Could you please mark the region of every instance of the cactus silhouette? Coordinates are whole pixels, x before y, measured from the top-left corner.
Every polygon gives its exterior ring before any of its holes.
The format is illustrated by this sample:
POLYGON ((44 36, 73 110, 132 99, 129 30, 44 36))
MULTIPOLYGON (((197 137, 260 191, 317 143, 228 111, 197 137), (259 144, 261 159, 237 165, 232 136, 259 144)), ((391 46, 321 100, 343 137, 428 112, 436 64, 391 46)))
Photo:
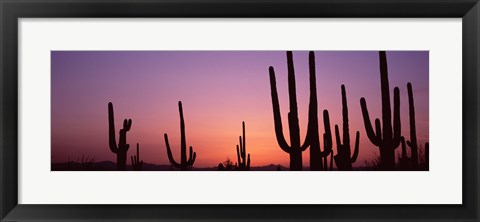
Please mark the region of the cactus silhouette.
POLYGON ((411 160, 412 159, 408 158, 407 153, 405 142, 405 140, 403 136, 401 138, 401 145, 402 153, 400 158, 399 156, 399 162, 401 171, 402 170, 409 170, 410 168, 411 160))
POLYGON ((310 170, 315 171, 328 170, 328 165, 326 164, 327 158, 332 152, 332 136, 331 132, 329 114, 327 110, 323 110, 323 115, 324 128, 323 141, 324 149, 325 150, 321 151, 319 135, 318 120, 318 107, 316 84, 316 76, 315 57, 314 52, 309 52, 309 69, 310 93, 308 125, 307 136, 306 140, 308 140, 310 145, 310 170))
POLYGON ((414 99, 412 89, 412 85, 409 81, 407 84, 408 95, 409 105, 410 135, 410 139, 411 140, 407 141, 407 145, 411 148, 411 158, 412 168, 415 170, 419 169, 418 168, 418 149, 416 133, 415 114, 414 99))
POLYGON ((341 141, 340 136, 339 129, 338 125, 335 125, 335 134, 337 146, 337 155, 335 155, 335 162, 338 170, 352 170, 352 165, 356 160, 358 156, 359 150, 359 137, 360 135, 358 130, 356 133, 356 137, 353 156, 351 156, 349 127, 348 110, 346 94, 345 86, 341 84, 342 104, 343 126, 343 144, 341 141))
POLYGON ((143 161, 140 161, 139 152, 139 144, 137 143, 136 151, 136 155, 132 156, 131 157, 132 167, 134 171, 141 171, 142 165, 143 165, 143 161))
POLYGON ((127 152, 129 148, 129 144, 126 143, 126 136, 127 132, 131 129, 131 125, 132 123, 131 119, 125 119, 123 123, 123 128, 119 130, 119 142, 117 146, 115 135, 114 114, 113 105, 111 102, 108 105, 109 133, 109 146, 111 151, 117 155, 117 170, 125 170, 127 158, 127 152))
MULTIPOLYGON (((316 135, 318 136, 318 121, 312 120, 312 118, 316 118, 317 114, 316 106, 317 106, 315 80, 315 70, 314 52, 309 52, 310 76, 310 94, 309 115, 307 135, 302 146, 300 138, 300 133, 298 117, 298 111, 296 94, 295 75, 293 60, 293 55, 291 51, 287 51, 288 86, 289 92, 289 105, 290 111, 288 114, 288 119, 290 134, 290 146, 286 141, 283 132, 278 96, 276 85, 276 81, 274 68, 270 65, 269 69, 270 83, 275 130, 276 138, 279 145, 282 150, 290 155, 290 170, 303 170, 302 157, 302 152, 308 148, 312 141, 318 141, 318 139, 311 139, 316 135), (316 128, 316 133, 311 131, 316 128)), ((320 166, 321 164, 321 158, 320 160, 320 166)))
POLYGON ((194 163, 196 158, 196 154, 193 150, 192 146, 190 146, 189 151, 189 157, 187 161, 187 158, 185 128, 182 105, 181 101, 180 100, 178 104, 179 108, 180 117, 181 137, 181 158, 180 163, 176 162, 172 155, 172 154, 168 140, 168 136, 166 132, 164 135, 165 143, 166 145, 168 158, 170 162, 174 167, 179 168, 183 171, 188 170, 190 170, 194 163))
POLYGON ((385 51, 379 51, 381 86, 382 108, 382 120, 383 128, 380 124, 378 117, 375 121, 376 130, 374 132, 370 119, 365 98, 362 97, 360 101, 366 132, 369 139, 374 145, 379 147, 381 160, 380 165, 381 170, 395 170, 395 150, 400 144, 401 131, 400 114, 400 104, 399 91, 398 87, 394 87, 394 94, 393 127, 392 124, 392 117, 390 99, 387 60, 385 51))
POLYGON ((242 120, 242 126, 243 138, 243 142, 242 140, 242 136, 239 136, 239 143, 241 144, 236 146, 238 163, 238 170, 242 170, 240 171, 247 170, 247 172, 250 168, 250 154, 246 155, 246 145, 245 128, 245 124, 242 120))

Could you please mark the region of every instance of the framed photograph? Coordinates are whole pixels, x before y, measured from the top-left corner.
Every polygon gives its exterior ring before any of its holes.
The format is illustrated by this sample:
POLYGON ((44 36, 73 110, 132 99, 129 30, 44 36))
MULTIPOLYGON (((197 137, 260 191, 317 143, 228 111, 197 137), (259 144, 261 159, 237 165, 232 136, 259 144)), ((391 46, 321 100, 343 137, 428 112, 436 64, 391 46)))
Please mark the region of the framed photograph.
POLYGON ((480 6, 477 0, 457 1, 430 0, 334 1, 329 0, 297 1, 286 0, 258 1, 119 1, 64 0, 11 1, 0 1, 1 21, 0 202, 0 221, 95 221, 99 220, 214 221, 369 221, 478 221, 479 209, 478 95, 479 91, 479 26, 480 6))

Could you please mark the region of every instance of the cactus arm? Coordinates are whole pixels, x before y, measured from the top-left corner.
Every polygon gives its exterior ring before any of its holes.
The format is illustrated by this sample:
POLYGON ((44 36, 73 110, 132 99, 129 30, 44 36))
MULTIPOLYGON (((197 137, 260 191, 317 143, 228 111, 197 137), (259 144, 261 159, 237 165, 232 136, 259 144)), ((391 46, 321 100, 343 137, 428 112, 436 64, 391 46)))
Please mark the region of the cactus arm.
POLYGON ((136 154, 137 163, 141 162, 140 161, 139 152, 139 145, 137 142, 137 150, 136 148, 137 154, 136 152, 137 156, 136 154))
POLYGON ((194 163, 196 158, 196 152, 193 152, 193 150, 192 146, 190 146, 189 151, 189 160, 187 161, 187 165, 193 166, 194 163))
POLYGON ((143 162, 144 161, 140 161, 139 152, 139 145, 137 142, 137 146, 136 155, 132 156, 131 157, 132 166, 133 170, 141 170, 141 169, 143 162))
POLYGON ((411 156, 414 168, 417 169, 418 167, 418 148, 416 134, 415 113, 414 101, 413 94, 412 85, 409 81, 407 84, 408 95, 409 105, 409 109, 410 129, 410 141, 406 143, 408 144, 408 145, 411 149, 411 156))
POLYGON ((241 161, 241 157, 239 149, 239 147, 240 146, 236 145, 237 155, 237 161, 240 166, 241 161))
POLYGON ((131 129, 132 121, 131 119, 125 119, 123 124, 123 128, 126 132, 130 130, 131 129))
POLYGON ((321 152, 321 156, 327 156, 331 153, 329 152, 333 152, 332 149, 331 135, 329 136, 324 133, 323 135, 324 143, 324 150, 325 151, 321 152), (328 142, 326 142, 328 143, 324 142, 328 140, 330 140, 330 142, 328 142))
POLYGON ((172 165, 178 168, 182 167, 181 166, 180 164, 175 161, 172 155, 172 154, 168 140, 168 136, 165 132, 164 137, 167 150, 167 155, 169 160, 172 165))
POLYGON ((245 147, 242 141, 242 137, 240 136, 239 135, 239 139, 240 147, 239 145, 241 160, 242 158, 243 162, 245 161, 246 157, 245 151, 245 147))
POLYGON ((240 145, 243 147, 243 151, 242 156, 245 161, 246 153, 246 143, 245 128, 245 124, 243 120, 242 122, 242 130, 243 140, 243 144, 240 145))
POLYGON ((365 99, 362 97, 360 101, 361 105, 362 113, 364 121, 365 128, 367 135, 367 136, 372 143, 377 146, 379 146, 381 142, 381 137, 373 131, 373 127, 372 127, 368 111, 365 99))
POLYGON ((269 71, 270 78, 271 92, 272 102, 274 119, 275 131, 277 141, 281 149, 285 152, 290 153, 290 148, 285 139, 283 132, 282 119, 281 121, 280 109, 279 105, 278 94, 276 86, 276 82, 274 68, 270 66, 269 71))
POLYGON ((324 152, 331 152, 332 150, 332 140, 331 135, 327 135, 326 133, 323 134, 324 146, 324 152))
POLYGON ((191 145, 189 148, 189 157, 187 162, 189 163, 193 160, 196 155, 196 152, 194 156, 193 148, 191 145))
POLYGON ((335 126, 335 133, 337 148, 340 149, 342 148, 341 140, 340 137, 339 128, 337 124, 335 126))
POLYGON ((406 149, 405 140, 403 136, 400 138, 401 146, 402 154, 402 158, 406 158, 407 157, 407 153, 406 149))
POLYGON ((250 154, 248 154, 248 156, 246 168, 248 171, 250 168, 250 154))
POLYGON ((353 156, 351 158, 351 163, 354 163, 356 160, 358 156, 359 152, 359 140, 360 134, 358 130, 356 133, 356 137, 354 151, 353 156))
POLYGON ((414 144, 410 143, 412 142, 407 140, 406 143, 411 149, 413 145, 414 144))
POLYGON ((345 86, 342 83, 341 87, 342 103, 342 107, 343 125, 343 144, 349 149, 350 144, 349 125, 348 112, 348 108, 346 94, 345 86))
POLYGON ((392 140, 393 148, 395 149, 399 146, 400 142, 401 132, 400 111, 400 102, 399 89, 400 88, 396 87, 394 89, 394 115, 393 132, 393 136, 392 140))
POLYGON ((417 147, 416 130, 415 117, 415 113, 414 102, 412 86, 410 82, 408 83, 407 84, 408 95, 409 103, 409 107, 410 125, 410 135, 411 145, 409 145, 410 147, 415 146, 415 148, 417 147))
POLYGON ((324 142, 324 152, 327 152, 327 156, 329 151, 332 151, 332 143, 333 143, 332 139, 332 135, 330 126, 330 122, 328 110, 324 110, 323 112, 324 128, 325 132, 323 136, 324 142))
POLYGON ((334 154, 333 156, 333 152, 331 152, 330 157, 330 166, 329 170, 331 171, 333 168, 333 160, 334 162, 333 158, 334 154))
POLYGON ((109 145, 110 149, 113 153, 117 153, 118 148, 116 142, 115 134, 114 115, 113 105, 110 101, 108 104, 108 111, 109 129, 109 145))
POLYGON ((318 138, 318 129, 318 122, 318 116, 317 118, 318 109, 317 105, 318 103, 317 99, 316 80, 315 56, 313 51, 309 51, 309 64, 310 98, 309 104, 308 121, 308 126, 306 136, 303 145, 301 146, 301 150, 304 151, 311 145, 309 141, 312 139, 318 138), (317 135, 313 135, 316 133, 317 135))
POLYGON ((382 141, 382 139, 381 141, 382 137, 382 133, 380 120, 377 118, 376 120, 375 118, 376 134, 380 141, 380 145, 382 141))
POLYGON ((321 158, 323 161, 323 169, 327 170, 328 168, 327 157, 329 156, 325 156, 321 158))

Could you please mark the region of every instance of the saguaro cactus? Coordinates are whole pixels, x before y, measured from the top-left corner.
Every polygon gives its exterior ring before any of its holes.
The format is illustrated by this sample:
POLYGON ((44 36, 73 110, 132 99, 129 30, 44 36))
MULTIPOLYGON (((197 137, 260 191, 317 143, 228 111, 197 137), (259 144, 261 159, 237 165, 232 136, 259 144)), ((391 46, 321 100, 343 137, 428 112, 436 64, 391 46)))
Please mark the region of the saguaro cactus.
POLYGON ((320 143, 318 121, 318 107, 316 84, 316 74, 315 57, 314 52, 309 52, 309 69, 310 93, 308 125, 307 137, 306 140, 309 140, 310 146, 309 150, 310 152, 310 170, 315 171, 328 170, 327 158, 332 152, 332 136, 331 132, 329 114, 327 110, 323 110, 323 115, 324 130, 323 139, 323 151, 321 150, 320 143))
POLYGON ((239 145, 236 146, 238 163, 238 170, 249 170, 250 168, 250 154, 246 155, 246 143, 245 128, 245 124, 242 120, 242 126, 243 138, 242 140, 242 136, 239 136, 239 145))
POLYGON ((315 133, 310 131, 315 128, 312 124, 317 124, 317 130, 316 134, 318 135, 318 121, 313 121, 311 118, 317 115, 316 108, 317 105, 316 100, 316 91, 315 82, 312 82, 312 79, 315 79, 314 52, 310 52, 309 56, 310 64, 310 97, 308 130, 306 138, 302 146, 300 139, 300 133, 298 117, 298 112, 296 95, 295 74, 293 62, 293 56, 291 51, 287 51, 288 82, 290 111, 288 114, 288 119, 290 134, 290 146, 286 141, 283 132, 277 89, 276 88, 276 81, 274 67, 269 67, 270 83, 275 128, 275 132, 278 144, 282 150, 290 155, 290 170, 302 170, 303 167, 302 162, 302 152, 308 148, 312 140, 311 138, 315 133))
POLYGON ((418 149, 416 133, 415 114, 414 99, 412 89, 412 84, 409 82, 407 85, 409 104, 409 109, 410 135, 410 139, 411 140, 407 141, 407 145, 411 148, 411 158, 412 168, 415 170, 419 169, 418 168, 418 149))
POLYGON ((352 165, 356 160, 358 156, 359 150, 359 138, 360 134, 358 130, 356 133, 356 137, 353 156, 351 156, 349 127, 348 110, 346 94, 345 86, 341 84, 342 104, 343 126, 343 144, 341 141, 340 136, 339 129, 338 125, 335 125, 335 132, 337 147, 337 155, 335 155, 335 161, 336 165, 339 170, 352 170, 352 165))
POLYGON ((125 170, 127 158, 127 152, 129 148, 129 144, 126 143, 126 136, 127 132, 131 129, 132 119, 124 119, 123 128, 119 132, 119 142, 117 146, 115 135, 114 114, 113 105, 111 102, 108 105, 109 130, 109 146, 111 151, 117 155, 117 170, 125 170))
POLYGON ((166 145, 168 158, 170 162, 174 167, 179 168, 183 171, 188 170, 190 170, 194 163, 196 158, 196 154, 193 150, 192 146, 190 146, 189 151, 189 156, 187 161, 186 145, 185 126, 183 115, 183 113, 182 104, 180 100, 178 104, 179 108, 180 117, 181 137, 181 158, 180 163, 176 162, 173 157, 172 154, 168 140, 168 136, 166 132, 164 135, 165 143, 166 145))
POLYGON ((374 145, 379 147, 381 160, 380 167, 383 170, 395 170, 395 150, 400 144, 401 131, 400 114, 400 104, 399 91, 398 87, 394 87, 394 100, 393 123, 392 127, 392 118, 388 77, 388 71, 386 54, 383 50, 379 52, 380 66, 381 87, 382 107, 382 121, 383 127, 380 126, 380 121, 377 117, 375 121, 376 130, 374 132, 370 119, 365 99, 363 96, 360 100, 366 133, 369 139, 374 145))
POLYGON ((143 165, 143 161, 140 161, 139 152, 139 144, 137 143, 136 151, 136 155, 132 156, 131 157, 132 166, 133 170, 137 171, 141 171, 142 165, 143 165))

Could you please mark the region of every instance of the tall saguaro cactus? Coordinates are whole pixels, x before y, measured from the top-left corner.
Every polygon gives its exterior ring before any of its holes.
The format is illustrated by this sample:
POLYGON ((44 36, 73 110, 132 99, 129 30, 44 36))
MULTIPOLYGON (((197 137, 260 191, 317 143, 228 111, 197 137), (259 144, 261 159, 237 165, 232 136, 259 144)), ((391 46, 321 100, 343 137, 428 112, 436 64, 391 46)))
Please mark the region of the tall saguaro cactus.
POLYGON ((318 105, 316 83, 316 74, 315 57, 314 52, 309 52, 309 66, 310 96, 308 118, 308 125, 307 136, 306 140, 308 140, 310 144, 310 170, 317 171, 328 170, 327 158, 332 152, 332 138, 329 115, 328 109, 323 111, 323 120, 324 126, 323 143, 324 147, 322 152, 320 145, 320 140, 319 136, 320 134, 318 124, 318 105))
POLYGON ((317 130, 316 134, 318 135, 318 122, 311 119, 312 117, 316 117, 316 109, 317 105, 316 98, 316 90, 315 83, 311 79, 315 80, 314 61, 314 53, 310 52, 309 56, 310 64, 310 96, 308 129, 306 138, 302 146, 300 139, 300 133, 298 115, 298 111, 296 94, 295 75, 293 60, 293 56, 291 51, 287 51, 288 82, 290 111, 288 114, 288 119, 290 134, 290 146, 286 141, 283 132, 278 96, 276 85, 275 71, 273 67, 269 67, 272 103, 276 138, 279 145, 282 150, 290 155, 290 170, 302 170, 303 167, 302 162, 302 152, 308 148, 312 140, 311 138, 314 133, 311 130, 316 128, 312 124, 317 124, 317 130))
POLYGON ((185 128, 182 105, 181 101, 180 100, 178 104, 179 108, 180 117, 181 137, 181 156, 180 163, 176 162, 172 155, 172 154, 168 140, 168 136, 166 132, 164 135, 165 143, 166 145, 168 158, 171 164, 175 167, 179 168, 183 171, 188 170, 190 170, 194 163, 196 158, 196 154, 193 150, 192 146, 190 146, 189 151, 189 156, 187 161, 185 128))
POLYGON ((131 161, 133 170, 136 171, 140 171, 142 167, 143 163, 143 161, 140 161, 139 150, 139 144, 137 143, 136 151, 136 155, 132 156, 131 157, 131 161))
POLYGON ((409 104, 409 112, 410 132, 410 139, 411 140, 407 141, 407 145, 411 148, 411 158, 412 168, 415 170, 419 169, 418 168, 418 149, 416 133, 415 115, 415 111, 414 100, 412 89, 412 85, 409 81, 409 83, 407 83, 408 96, 409 104))
POLYGON ((242 136, 239 136, 239 145, 236 146, 238 163, 238 169, 241 170, 247 170, 247 172, 250 168, 250 154, 246 155, 246 143, 245 128, 245 124, 242 120, 242 127, 243 139, 242 136))
POLYGON ((335 132, 337 147, 337 155, 335 155, 335 159, 336 165, 339 170, 352 170, 352 165, 356 160, 358 156, 359 150, 359 138, 360 134, 358 130, 356 133, 356 137, 353 156, 351 156, 349 127, 348 110, 346 94, 345 86, 341 84, 342 104, 343 126, 343 144, 341 141, 340 136, 339 129, 338 125, 335 125, 335 132))
POLYGON ((131 129, 132 119, 124 119, 123 128, 119 130, 119 142, 117 146, 115 135, 114 112, 113 108, 113 104, 110 102, 108 105, 108 109, 109 131, 109 146, 111 151, 117 155, 117 170, 125 170, 127 158, 127 152, 129 148, 129 144, 127 144, 126 136, 127 132, 131 129))
POLYGON ((379 147, 381 160, 380 166, 382 170, 395 170, 395 150, 400 144, 401 131, 400 114, 400 104, 399 91, 398 87, 394 87, 394 101, 393 122, 392 126, 392 114, 390 100, 387 60, 385 51, 379 51, 381 86, 382 108, 382 120, 383 128, 380 124, 378 117, 375 121, 376 130, 374 132, 370 119, 365 99, 363 96, 360 100, 366 133, 369 139, 374 145, 379 147))

